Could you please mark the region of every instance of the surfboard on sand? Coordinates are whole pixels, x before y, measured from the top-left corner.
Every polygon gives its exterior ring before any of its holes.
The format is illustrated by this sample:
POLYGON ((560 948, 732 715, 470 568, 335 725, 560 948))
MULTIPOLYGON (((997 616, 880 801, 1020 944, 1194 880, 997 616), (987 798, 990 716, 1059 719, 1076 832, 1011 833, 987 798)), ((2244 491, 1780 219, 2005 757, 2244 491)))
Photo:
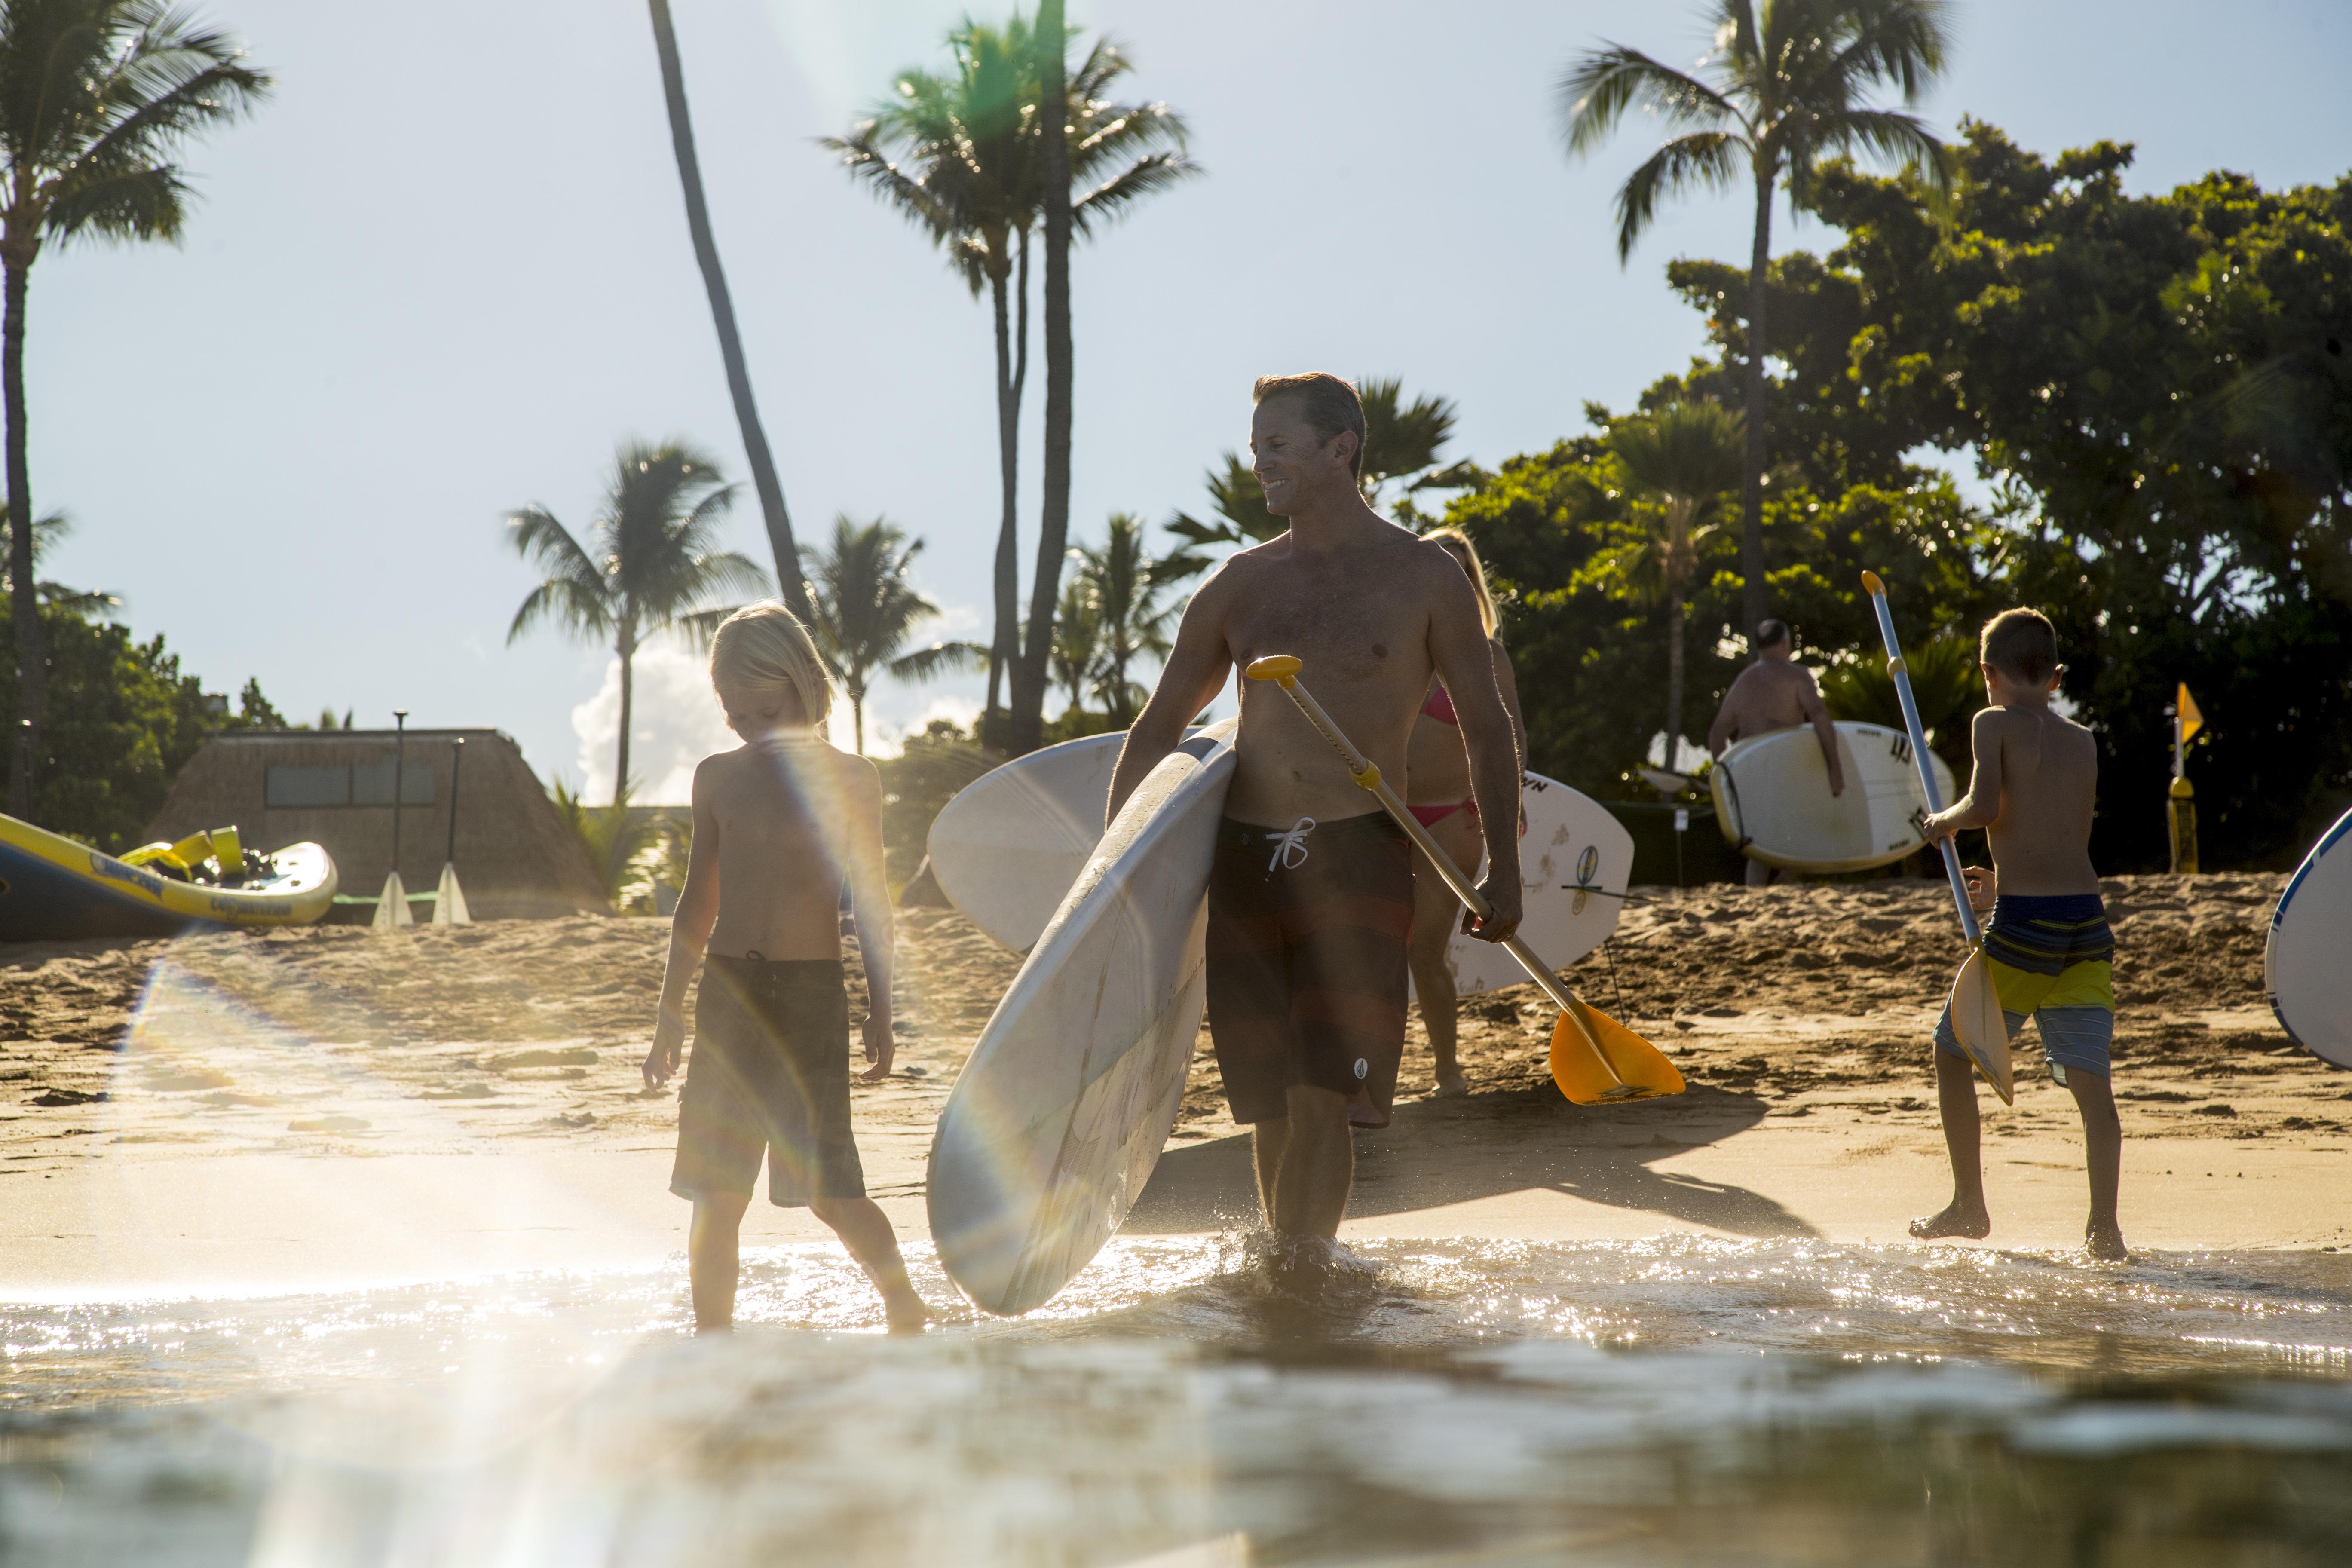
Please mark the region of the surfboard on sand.
MULTIPOLYGON (((995 769, 960 792, 939 815, 927 845, 934 874, 951 902, 992 937, 1020 952, 1034 946, 1097 842, 1122 731, 1063 742, 995 769)), ((1521 843, 1526 912, 1520 932, 1556 967, 1565 967, 1596 948, 1615 928, 1622 895, 1628 886, 1633 851, 1632 837, 1605 807, 1557 780, 1531 773, 1523 776, 1522 803, 1528 828, 1521 843)), ((1457 933, 1447 950, 1458 993, 1467 994, 1522 983, 1526 978, 1501 948, 1457 933)), ((1223 739, 1234 734, 1233 720, 1199 732, 1223 739)))
POLYGON ((2305 1049, 2337 1067, 2352 1067, 2352 813, 2347 813, 2324 834, 2284 888, 2272 919, 2265 951, 2265 986, 2273 1010, 2288 1035, 2305 1049))
POLYGON ((929 1158, 926 1194, 930 1229, 945 1270, 979 1307, 1013 1316, 1044 1304, 1092 1259, 1139 1195, 1173 1125, 1201 1021, 1205 990, 1206 892, 1218 825, 1234 762, 1229 732, 1194 731, 1146 777, 1083 866, 982 1034, 940 1117, 929 1158))
MULTIPOLYGON (((1727 842, 1743 854, 1774 867, 1820 874, 1856 871, 1889 864, 1923 847, 1915 816, 1927 808, 1906 735, 1900 730, 1853 721, 1834 724, 1845 789, 1833 797, 1818 738, 1810 725, 1741 740, 1727 749, 1709 773, 1717 820, 1727 842)), ((1928 757, 1944 799, 1956 798, 1952 775, 1941 758, 1928 757)))

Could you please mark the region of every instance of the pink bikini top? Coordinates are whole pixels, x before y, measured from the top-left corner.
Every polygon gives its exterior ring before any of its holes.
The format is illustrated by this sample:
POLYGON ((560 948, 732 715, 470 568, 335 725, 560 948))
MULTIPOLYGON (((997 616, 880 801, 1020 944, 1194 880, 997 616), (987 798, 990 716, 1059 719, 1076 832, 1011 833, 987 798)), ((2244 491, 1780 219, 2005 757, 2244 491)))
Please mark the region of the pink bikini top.
POLYGON ((1440 683, 1435 685, 1420 710, 1422 714, 1449 726, 1458 727, 1458 717, 1446 688, 1440 683))

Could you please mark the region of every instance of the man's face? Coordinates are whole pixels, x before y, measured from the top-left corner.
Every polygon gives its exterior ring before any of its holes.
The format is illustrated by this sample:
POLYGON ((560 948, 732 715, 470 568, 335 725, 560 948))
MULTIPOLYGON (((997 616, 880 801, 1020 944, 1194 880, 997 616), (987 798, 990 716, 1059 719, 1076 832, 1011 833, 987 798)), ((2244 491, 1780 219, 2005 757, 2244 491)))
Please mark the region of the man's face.
POLYGON ((1264 489, 1268 509, 1276 516, 1293 517, 1319 499, 1342 489, 1352 491, 1356 484, 1348 460, 1356 438, 1352 432, 1344 432, 1323 442, 1302 416, 1299 397, 1276 397, 1258 405, 1254 412, 1250 441, 1255 473, 1264 489))

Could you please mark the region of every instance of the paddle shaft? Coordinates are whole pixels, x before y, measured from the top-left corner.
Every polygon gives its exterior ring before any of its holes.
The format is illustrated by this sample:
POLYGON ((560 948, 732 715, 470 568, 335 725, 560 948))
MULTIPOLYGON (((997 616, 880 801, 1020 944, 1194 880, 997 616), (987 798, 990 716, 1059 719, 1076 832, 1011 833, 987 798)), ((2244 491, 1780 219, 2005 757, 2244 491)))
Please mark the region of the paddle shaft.
MULTIPOLYGON (((1491 906, 1383 780, 1377 767, 1357 751, 1315 700, 1293 677, 1276 677, 1277 681, 1309 721, 1339 754, 1358 785, 1371 793, 1395 823, 1408 834, 1462 903, 1482 921, 1492 914, 1491 906)), ((1514 933, 1498 942, 1563 1011, 1575 1012, 1575 998, 1547 964, 1514 933)), ((1622 1082, 1603 1052, 1594 1053, 1617 1081, 1622 1082)))
MULTIPOLYGON (((1888 664, 1930 815, 1944 809, 1931 766, 1921 721, 1883 584, 1873 574, 1864 575, 1888 657, 1888 664)), ((1972 949, 1982 944, 1982 931, 1969 896, 1953 835, 1945 836, 1938 844, 1964 933, 1972 949)))

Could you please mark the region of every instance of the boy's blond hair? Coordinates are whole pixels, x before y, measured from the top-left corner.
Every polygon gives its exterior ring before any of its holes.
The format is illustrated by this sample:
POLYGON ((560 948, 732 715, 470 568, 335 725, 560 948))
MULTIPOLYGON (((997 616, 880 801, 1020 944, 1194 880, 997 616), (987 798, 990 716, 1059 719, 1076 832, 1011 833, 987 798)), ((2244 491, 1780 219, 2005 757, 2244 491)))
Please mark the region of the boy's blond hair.
POLYGON ((2021 607, 2004 611, 1986 622, 1981 632, 1980 660, 2023 684, 2038 686, 2047 681, 2058 666, 2055 630, 2049 619, 2034 609, 2021 607))
POLYGON ((832 707, 833 690, 826 668, 804 624, 788 608, 771 600, 740 608, 720 624, 713 638, 709 672, 714 689, 728 685, 751 693, 766 693, 788 688, 797 695, 809 725, 822 733, 832 707))
POLYGON ((1496 635, 1498 620, 1496 609, 1481 559, 1472 541, 1463 531, 1451 526, 1442 526, 1430 531, 1422 537, 1427 540, 1456 547, 1467 562, 1467 574, 1476 593, 1484 628, 1489 638, 1496 635))

